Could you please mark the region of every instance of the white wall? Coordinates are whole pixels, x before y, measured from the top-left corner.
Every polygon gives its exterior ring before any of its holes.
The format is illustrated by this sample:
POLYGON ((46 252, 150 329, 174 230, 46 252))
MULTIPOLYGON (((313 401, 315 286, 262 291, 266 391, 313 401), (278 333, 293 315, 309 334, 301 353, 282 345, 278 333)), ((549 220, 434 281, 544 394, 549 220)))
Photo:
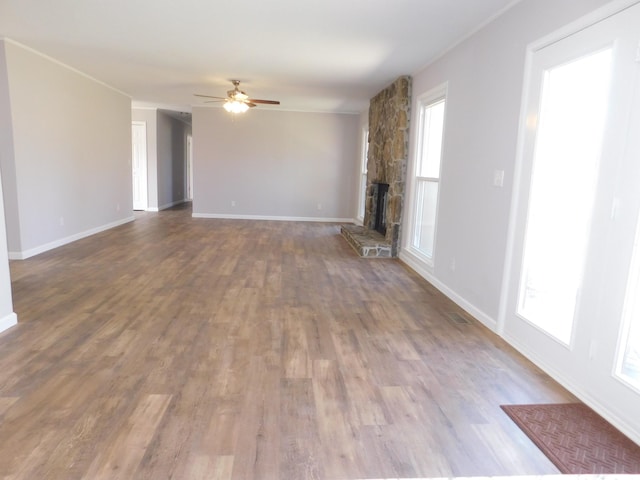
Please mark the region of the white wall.
POLYGON ((232 116, 222 109, 195 107, 192 115, 193 133, 194 192, 193 205, 194 216, 297 219, 336 221, 354 219, 356 209, 354 188, 358 186, 354 165, 358 161, 359 139, 359 116, 346 114, 306 113, 253 109, 243 115, 232 116))
POLYGON ((11 283, 8 259, 8 254, 6 236, 4 209, 2 198, 2 188, 0 183, 0 333, 17 323, 17 316, 13 311, 11 283))
MULTIPOLYGON (((5 216, 2 187, 2 182, 0 181, 0 332, 14 325, 17 321, 17 317, 13 311, 11 285, 8 259, 7 238, 5 224, 5 216)), ((5 49, 3 43, 0 41, 0 165, 1 167, 3 158, 13 158, 13 144, 10 111, 9 106, 8 81, 5 57, 5 49)), ((0 180, 4 175, 4 170, 0 176, 0 180)))
MULTIPOLYGON (((433 271, 404 252, 401 256, 454 295, 487 324, 494 327, 498 316, 517 143, 526 50, 528 44, 604 4, 606 0, 524 0, 438 60, 413 77, 413 111, 409 159, 414 158, 417 117, 416 98, 443 83, 448 82, 447 114, 442 166, 436 242, 437 254, 433 271), (505 170, 504 188, 493 187, 494 170, 505 170), (455 260, 455 271, 450 268, 451 260, 455 260)), ((402 238, 410 238, 407 231, 402 238)))
MULTIPOLYGON (((417 125, 416 99, 422 94, 444 83, 448 83, 447 107, 434 268, 430 268, 406 250, 401 251, 401 258, 458 303, 491 328, 496 329, 499 318, 509 225, 524 79, 527 46, 607 4, 607 0, 524 0, 413 77, 413 126, 417 125), (493 186, 494 170, 505 170, 504 187, 493 186), (450 268, 455 259, 455 269, 450 268)), ((544 358, 544 352, 536 354, 520 344, 522 351, 562 383, 637 441, 639 436, 637 409, 619 409, 606 399, 604 382, 589 374, 576 378, 563 369, 563 365, 550 365, 544 358)), ((596 357, 591 362, 585 361, 582 367, 585 372, 604 371, 607 359, 596 357)), ((416 129, 412 128, 410 160, 415 157, 416 129)))
POLYGON ((10 96, 9 93, 8 72, 6 58, 6 47, 5 42, 0 40, 0 167, 2 174, 4 205, 14 205, 14 208, 5 209, 5 221, 13 227, 7 232, 8 243, 12 245, 20 245, 20 233, 19 220, 17 207, 17 187, 14 157, 14 143, 10 96))
POLYGON ((131 172, 131 105, 128 97, 59 63, 10 41, 4 41, 6 58, 7 86, 12 131, 13 155, 5 154, 8 147, 3 147, 2 167, 10 258, 24 258, 133 219, 131 211, 132 201, 131 172))

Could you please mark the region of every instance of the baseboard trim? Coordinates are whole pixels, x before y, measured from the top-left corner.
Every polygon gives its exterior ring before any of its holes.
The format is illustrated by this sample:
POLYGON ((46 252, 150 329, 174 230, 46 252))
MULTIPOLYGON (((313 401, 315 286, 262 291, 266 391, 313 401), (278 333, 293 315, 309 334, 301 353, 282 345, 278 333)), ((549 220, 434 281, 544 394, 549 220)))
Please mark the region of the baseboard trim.
POLYGON ((16 313, 13 312, 0 319, 0 332, 2 332, 16 325, 17 323, 17 317, 16 313))
POLYGON ((628 422, 621 418, 613 411, 608 408, 581 387, 571 378, 563 374, 552 364, 548 362, 542 357, 530 350, 527 346, 509 334, 502 337, 514 348, 525 357, 591 408, 633 441, 640 445, 640 432, 634 428, 629 426, 628 422))
POLYGON ((350 218, 337 218, 315 217, 300 217, 278 216, 245 215, 223 214, 192 213, 192 218, 219 219, 255 220, 278 221, 301 222, 333 223, 350 223, 354 220, 350 218))
POLYGON ((183 199, 182 200, 174 201, 167 204, 165 204, 159 207, 158 210, 163 210, 171 208, 175 206, 180 205, 186 202, 188 200, 183 199))
MULTIPOLYGON (((525 345, 510 335, 502 335, 503 339, 525 357, 613 425, 636 443, 640 444, 640 431, 629 427, 628 423, 577 384, 573 379, 563 374, 554 366, 531 350, 525 345)), ((497 322, 441 282, 427 269, 422 262, 409 252, 402 250, 399 255, 400 260, 467 312, 472 315, 496 334, 497 322)))
POLYGON ((406 250, 401 250, 399 254, 399 259, 423 278, 433 285, 437 289, 464 310, 478 320, 491 331, 496 332, 497 325, 497 321, 475 306, 439 280, 433 275, 431 271, 426 268, 423 262, 406 250))
POLYGON ((176 201, 175 201, 162 205, 158 207, 149 207, 145 209, 145 211, 150 212, 157 212, 168 209, 181 204, 188 202, 190 200, 184 199, 176 201))
POLYGON ((9 259, 14 260, 23 260, 39 254, 67 244, 116 227, 135 220, 135 216, 131 216, 124 219, 113 222, 63 238, 39 246, 34 248, 17 252, 8 252, 9 259))

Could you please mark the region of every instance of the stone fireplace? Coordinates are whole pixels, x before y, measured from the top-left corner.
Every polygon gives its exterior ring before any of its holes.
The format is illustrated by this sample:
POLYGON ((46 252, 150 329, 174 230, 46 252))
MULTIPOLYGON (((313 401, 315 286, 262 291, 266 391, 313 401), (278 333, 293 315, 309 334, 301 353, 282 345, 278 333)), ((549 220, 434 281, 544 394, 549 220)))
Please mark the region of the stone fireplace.
POLYGON ((367 164, 368 170, 364 221, 363 226, 347 225, 342 228, 342 234, 362 257, 397 257, 400 242, 402 211, 404 201, 409 139, 409 129, 411 98, 411 78, 404 75, 371 99, 369 111, 369 143, 367 164), (384 218, 377 218, 377 213, 381 211, 379 191, 381 185, 385 185, 386 191, 384 195, 382 209, 384 213, 384 218), (384 229, 378 229, 380 223, 384 224, 384 229))

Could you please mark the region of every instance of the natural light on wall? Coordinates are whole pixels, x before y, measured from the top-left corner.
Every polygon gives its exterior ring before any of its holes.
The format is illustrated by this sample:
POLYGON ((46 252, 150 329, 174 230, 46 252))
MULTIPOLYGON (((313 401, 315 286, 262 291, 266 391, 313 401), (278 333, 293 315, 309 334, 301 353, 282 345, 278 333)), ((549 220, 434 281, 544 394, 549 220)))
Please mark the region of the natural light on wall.
POLYGON ((522 273, 520 280, 518 310, 519 315, 565 344, 570 344, 577 303, 582 280, 583 267, 594 200, 600 155, 607 110, 610 78, 611 49, 605 49, 546 71, 543 80, 542 97, 538 123, 528 212, 522 273))

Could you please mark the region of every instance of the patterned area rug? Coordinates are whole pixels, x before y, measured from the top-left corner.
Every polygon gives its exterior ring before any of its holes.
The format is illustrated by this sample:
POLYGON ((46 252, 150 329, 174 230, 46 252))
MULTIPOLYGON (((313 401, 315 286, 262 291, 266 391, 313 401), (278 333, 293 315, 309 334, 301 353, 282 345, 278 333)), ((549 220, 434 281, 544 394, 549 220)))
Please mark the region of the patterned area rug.
POLYGON ((580 403, 566 404, 512 405, 500 406, 508 415, 564 474, 640 474, 640 447, 625 436, 587 406, 580 403))

